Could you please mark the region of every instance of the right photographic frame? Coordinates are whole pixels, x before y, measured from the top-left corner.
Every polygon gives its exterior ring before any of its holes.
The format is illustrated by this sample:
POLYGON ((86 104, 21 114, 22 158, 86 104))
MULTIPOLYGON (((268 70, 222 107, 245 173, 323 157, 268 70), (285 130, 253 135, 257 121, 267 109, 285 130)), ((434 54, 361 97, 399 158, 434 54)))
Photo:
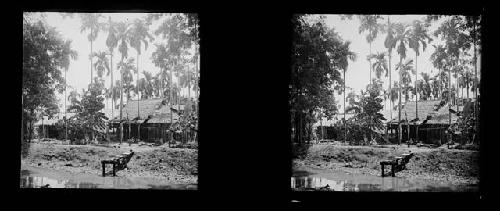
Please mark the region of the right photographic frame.
POLYGON ((291 187, 292 191, 407 192, 478 192, 480 179, 479 147, 481 143, 479 118, 481 97, 481 45, 482 15, 447 15, 337 14, 333 15, 319 14, 293 14, 292 19, 292 29, 291 65, 289 89, 290 122, 292 153, 292 166, 291 187))

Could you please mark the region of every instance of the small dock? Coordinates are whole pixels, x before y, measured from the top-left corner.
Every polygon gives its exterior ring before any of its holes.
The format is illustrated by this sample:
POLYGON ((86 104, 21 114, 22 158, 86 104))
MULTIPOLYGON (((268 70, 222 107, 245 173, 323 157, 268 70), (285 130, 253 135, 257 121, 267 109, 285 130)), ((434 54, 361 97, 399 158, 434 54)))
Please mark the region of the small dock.
POLYGON ((381 168, 381 176, 383 177, 385 176, 384 172, 386 164, 391 166, 391 176, 394 177, 395 177, 395 173, 402 170, 406 168, 406 165, 414 155, 413 153, 405 153, 400 156, 393 158, 395 159, 389 160, 385 160, 380 162, 381 168))
POLYGON ((105 177, 105 170, 106 164, 112 164, 113 170, 113 176, 116 176, 116 172, 118 169, 122 169, 126 168, 127 163, 129 162, 134 153, 131 149, 130 152, 122 153, 121 155, 115 156, 115 158, 110 159, 101 161, 102 167, 102 176, 105 177))

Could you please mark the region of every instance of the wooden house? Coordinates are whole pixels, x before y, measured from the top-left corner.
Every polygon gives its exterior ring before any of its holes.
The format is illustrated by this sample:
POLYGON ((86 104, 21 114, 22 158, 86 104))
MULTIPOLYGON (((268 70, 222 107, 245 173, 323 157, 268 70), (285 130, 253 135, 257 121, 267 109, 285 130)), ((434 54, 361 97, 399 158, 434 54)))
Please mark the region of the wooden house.
POLYGON ((181 113, 185 110, 185 105, 172 105, 172 109, 166 100, 159 98, 154 99, 131 100, 124 106, 123 110, 122 119, 119 118, 119 111, 110 122, 111 128, 115 128, 117 132, 114 138, 118 138, 120 123, 123 123, 123 130, 124 140, 133 139, 139 139, 143 141, 153 142, 161 139, 164 141, 168 141, 168 132, 166 129, 173 123, 179 121, 181 113))
MULTIPOLYGON (((420 141, 426 143, 441 144, 447 141, 446 131, 450 125, 456 123, 458 119, 457 115, 449 111, 449 106, 447 103, 436 100, 430 100, 428 101, 418 101, 418 111, 417 109, 415 100, 407 102, 402 106, 401 113, 402 135, 402 142, 405 142, 409 140, 420 141)), ((387 131, 390 142, 397 143, 398 117, 398 111, 394 110, 392 115, 393 119, 387 122, 387 131)), ((463 111, 463 106, 458 105, 458 109, 463 111)), ((457 106, 453 104, 452 109, 456 110, 457 106)))

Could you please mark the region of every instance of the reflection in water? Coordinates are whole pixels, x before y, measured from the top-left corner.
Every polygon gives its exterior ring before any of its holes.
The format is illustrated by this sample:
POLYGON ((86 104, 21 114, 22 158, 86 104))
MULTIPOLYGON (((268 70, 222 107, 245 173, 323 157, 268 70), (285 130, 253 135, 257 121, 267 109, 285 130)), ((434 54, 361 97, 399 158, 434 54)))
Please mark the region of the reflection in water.
POLYGON ((22 166, 23 169, 20 172, 20 188, 69 188, 90 189, 94 189, 98 188, 103 189, 173 189, 190 190, 197 189, 197 184, 173 184, 164 179, 159 178, 139 177, 104 177, 91 174, 71 174, 71 173, 54 170, 27 166, 22 166))
POLYGON ((325 188, 332 191, 347 191, 351 192, 376 191, 407 191, 418 192, 422 191, 429 192, 474 192, 478 190, 477 185, 461 186, 454 186, 450 184, 431 184, 428 182, 415 180, 415 181, 402 178, 396 178, 388 177, 367 181, 350 179, 344 180, 332 180, 320 177, 310 177, 291 177, 291 188, 298 190, 325 190, 325 188))
POLYGON ((59 180, 46 177, 32 176, 25 176, 27 175, 21 177, 20 184, 20 188, 39 188, 48 186, 48 188, 74 188, 85 189, 108 188, 136 188, 139 186, 132 181, 126 178, 103 178, 102 183, 99 184, 86 181, 63 180, 59 180))
POLYGON ((52 179, 45 177, 36 177, 29 176, 21 178, 21 187, 24 188, 39 188, 43 186, 47 186, 47 185, 51 188, 65 188, 68 182, 68 180, 58 180, 52 179))
POLYGON ((314 189, 327 187, 333 191, 381 191, 381 184, 355 184, 350 181, 346 180, 340 180, 336 181, 318 177, 291 177, 291 187, 297 189, 304 188, 309 189, 313 188, 314 189))

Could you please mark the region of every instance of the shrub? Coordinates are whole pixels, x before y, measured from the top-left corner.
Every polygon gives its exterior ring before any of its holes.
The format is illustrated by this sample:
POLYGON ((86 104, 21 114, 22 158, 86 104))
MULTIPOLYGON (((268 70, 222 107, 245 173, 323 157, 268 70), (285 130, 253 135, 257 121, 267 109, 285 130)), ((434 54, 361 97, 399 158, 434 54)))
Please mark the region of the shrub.
POLYGON ((22 158, 26 158, 29 155, 30 145, 27 140, 22 140, 21 149, 21 156, 22 158))
POLYGON ((304 144, 293 143, 292 148, 292 158, 296 159, 294 158, 302 159, 306 157, 308 153, 309 147, 310 149, 311 144, 307 144, 303 143, 304 144))

